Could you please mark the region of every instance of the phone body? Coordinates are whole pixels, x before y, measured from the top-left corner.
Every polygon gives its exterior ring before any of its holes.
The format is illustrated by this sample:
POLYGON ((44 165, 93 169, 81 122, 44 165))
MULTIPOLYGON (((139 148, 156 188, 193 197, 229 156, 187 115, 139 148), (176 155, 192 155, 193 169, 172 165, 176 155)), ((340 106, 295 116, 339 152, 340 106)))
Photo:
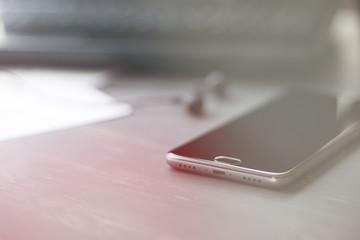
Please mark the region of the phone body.
POLYGON ((168 152, 167 161, 170 166, 175 168, 205 175, 212 176, 269 187, 278 187, 287 185, 313 168, 340 148, 360 135, 360 125, 357 119, 348 120, 355 101, 347 101, 347 104, 341 104, 341 98, 334 95, 309 92, 297 92, 291 91, 282 94, 264 105, 243 116, 238 117, 231 121, 168 152))

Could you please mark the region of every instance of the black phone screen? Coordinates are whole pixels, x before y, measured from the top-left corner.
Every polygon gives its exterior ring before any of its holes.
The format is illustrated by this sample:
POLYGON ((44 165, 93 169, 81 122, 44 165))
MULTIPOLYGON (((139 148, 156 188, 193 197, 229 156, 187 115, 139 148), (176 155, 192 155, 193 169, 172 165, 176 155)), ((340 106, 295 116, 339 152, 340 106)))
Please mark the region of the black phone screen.
POLYGON ((339 134, 343 129, 343 111, 339 107, 338 99, 332 96, 315 94, 291 93, 283 96, 275 100, 267 105, 252 112, 244 116, 238 118, 198 138, 171 151, 174 154, 185 157, 202 159, 211 161, 218 156, 224 156, 237 158, 241 160, 240 166, 253 169, 278 173, 288 171, 309 157, 339 134))

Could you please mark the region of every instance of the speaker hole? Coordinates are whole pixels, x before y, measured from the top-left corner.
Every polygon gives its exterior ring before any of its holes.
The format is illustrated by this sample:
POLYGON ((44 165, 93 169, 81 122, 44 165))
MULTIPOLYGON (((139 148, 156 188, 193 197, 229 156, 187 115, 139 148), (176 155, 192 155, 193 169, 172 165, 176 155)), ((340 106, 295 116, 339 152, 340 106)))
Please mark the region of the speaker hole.
POLYGON ((225 172, 217 170, 213 170, 213 174, 220 175, 225 175, 225 172))

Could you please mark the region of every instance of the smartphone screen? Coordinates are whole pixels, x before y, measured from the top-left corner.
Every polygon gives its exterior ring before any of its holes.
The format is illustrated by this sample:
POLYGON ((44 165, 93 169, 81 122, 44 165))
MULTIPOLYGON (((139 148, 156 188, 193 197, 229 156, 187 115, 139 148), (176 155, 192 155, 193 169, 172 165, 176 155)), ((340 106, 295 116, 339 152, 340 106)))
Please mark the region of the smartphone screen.
POLYGON ((341 133, 344 128, 343 123, 344 123, 341 109, 339 109, 339 103, 337 98, 332 96, 314 94, 293 93, 282 96, 271 103, 248 114, 230 122, 219 128, 171 151, 173 153, 179 156, 213 161, 218 156, 224 156, 236 158, 242 160, 239 166, 247 168, 276 173, 282 173, 290 170, 305 160, 341 133))

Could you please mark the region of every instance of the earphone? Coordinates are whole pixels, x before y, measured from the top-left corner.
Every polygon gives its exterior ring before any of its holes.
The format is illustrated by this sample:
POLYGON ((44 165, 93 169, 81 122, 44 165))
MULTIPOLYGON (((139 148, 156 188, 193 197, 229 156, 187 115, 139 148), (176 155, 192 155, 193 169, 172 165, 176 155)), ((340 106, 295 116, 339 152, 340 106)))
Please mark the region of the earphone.
POLYGON ((206 99, 207 95, 211 94, 215 95, 219 99, 226 99, 226 84, 224 74, 218 71, 214 71, 209 73, 204 79, 203 83, 200 88, 195 90, 191 97, 190 101, 187 102, 186 107, 187 111, 191 114, 195 116, 199 116, 204 114, 205 112, 206 99))
POLYGON ((192 86, 193 90, 189 90, 183 93, 176 94, 158 95, 140 97, 136 97, 134 100, 123 98, 117 100, 123 102, 123 101, 132 105, 135 110, 145 107, 152 106, 167 104, 172 104, 176 105, 183 106, 187 112, 193 116, 200 116, 205 114, 209 111, 208 107, 213 105, 209 104, 213 100, 223 100, 227 99, 227 83, 223 73, 219 71, 212 71, 205 76, 201 81, 197 86, 193 87, 192 86))

